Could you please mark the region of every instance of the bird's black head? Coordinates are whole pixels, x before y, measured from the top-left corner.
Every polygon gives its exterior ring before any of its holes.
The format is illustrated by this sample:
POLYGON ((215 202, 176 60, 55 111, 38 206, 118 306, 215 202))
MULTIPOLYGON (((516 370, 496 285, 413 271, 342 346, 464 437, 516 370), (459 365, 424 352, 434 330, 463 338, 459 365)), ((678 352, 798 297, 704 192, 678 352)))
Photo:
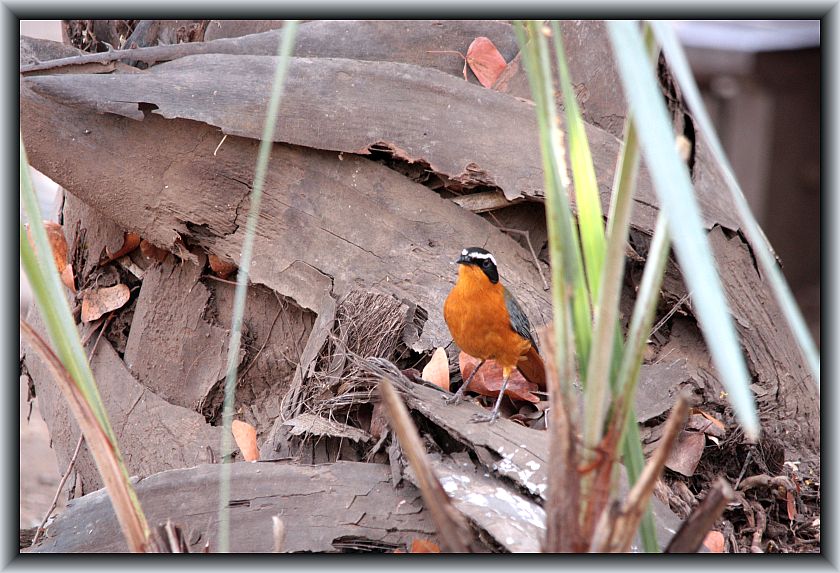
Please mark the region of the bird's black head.
POLYGON ((476 266, 481 269, 490 281, 495 284, 499 282, 499 277, 495 258, 491 253, 484 249, 479 247, 470 247, 462 250, 460 255, 456 262, 460 264, 476 266))

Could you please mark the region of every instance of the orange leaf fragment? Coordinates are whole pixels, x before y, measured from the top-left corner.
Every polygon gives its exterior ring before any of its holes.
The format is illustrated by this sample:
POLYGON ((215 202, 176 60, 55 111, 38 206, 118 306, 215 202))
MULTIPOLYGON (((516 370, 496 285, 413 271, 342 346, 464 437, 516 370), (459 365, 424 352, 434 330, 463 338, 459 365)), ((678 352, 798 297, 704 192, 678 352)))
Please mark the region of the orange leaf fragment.
POLYGON ((241 452, 245 461, 254 461, 259 460, 259 451, 257 446, 256 431, 252 425, 242 421, 233 420, 231 430, 237 445, 241 452))
POLYGON ((692 408, 691 413, 694 414, 699 414, 706 418, 714 424, 720 429, 725 431, 725 426, 722 421, 718 420, 715 416, 698 408, 692 408))
POLYGON ((170 252, 161 248, 160 248, 144 239, 140 243, 141 254, 148 259, 153 259, 162 262, 170 252))
POLYGON ((467 52, 466 60, 475 75, 481 84, 485 87, 492 87, 498 78, 505 69, 507 64, 499 51, 489 38, 485 37, 477 37, 470 45, 467 52))
POLYGON ((99 264, 106 264, 127 255, 139 246, 141 242, 141 238, 138 233, 130 232, 124 232, 124 241, 122 247, 116 252, 112 254, 106 252, 106 257, 99 264))
POLYGON ((227 278, 237 270, 237 266, 232 263, 224 261, 214 254, 209 254, 208 259, 211 270, 218 276, 221 278, 227 278))
MULTIPOLYGON (((496 397, 499 393, 503 379, 503 370, 494 360, 488 360, 471 381, 469 390, 485 396, 496 397)), ((531 392, 538 390, 537 384, 528 382, 518 370, 514 370, 510 377, 505 393, 512 399, 538 403, 540 398, 531 392)), ((466 381, 480 361, 462 351, 459 356, 459 364, 463 380, 466 381)))
POLYGON ((109 312, 122 307, 130 298, 130 288, 122 283, 111 287, 105 287, 93 290, 86 291, 83 296, 81 311, 81 315, 82 321, 86 323, 94 320, 109 312))
POLYGON ((444 348, 438 347, 434 352, 431 359, 424 368, 422 372, 421 377, 425 380, 432 383, 441 388, 448 391, 450 386, 450 379, 448 358, 444 348))
POLYGON ((786 493, 786 502, 787 512, 789 520, 793 521, 796 516, 796 511, 794 495, 792 491, 788 490, 786 493))
MULTIPOLYGON (((56 267, 65 285, 75 292, 75 285, 73 279, 73 271, 67 260, 68 252, 68 245, 63 231, 63 227, 57 223, 49 220, 44 220, 43 223, 56 267), (67 276, 64 275, 69 272, 67 276)), ((33 251, 37 254, 37 249, 34 242, 29 225, 26 226, 28 239, 33 251)))
POLYGON ((68 264, 61 273, 61 279, 64 285, 72 291, 74 292, 76 291, 74 275, 72 265, 68 264))
POLYGON ((710 552, 715 553, 722 553, 724 550, 724 538, 721 532, 713 530, 708 532, 704 539, 703 543, 710 552))
POLYGON ((418 538, 412 541, 409 553, 441 553, 440 547, 435 543, 430 540, 418 538))

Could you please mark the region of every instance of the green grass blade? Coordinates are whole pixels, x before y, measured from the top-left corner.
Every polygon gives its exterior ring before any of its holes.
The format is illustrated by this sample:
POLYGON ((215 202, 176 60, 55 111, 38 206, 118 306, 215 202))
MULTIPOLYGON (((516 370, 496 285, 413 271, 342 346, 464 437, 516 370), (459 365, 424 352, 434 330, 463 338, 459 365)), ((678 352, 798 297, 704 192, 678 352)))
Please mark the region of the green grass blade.
POLYGON ((560 84, 565 106, 566 128, 568 135, 570 161, 578 214, 578 224, 588 286, 592 300, 597 300, 601 282, 601 276, 606 249, 604 222, 595 170, 582 117, 572 85, 570 74, 568 69, 562 37, 557 20, 552 20, 550 26, 554 40, 556 61, 559 73, 560 84))
POLYGON ((668 237, 666 216, 660 212, 637 297, 637 302, 634 308, 628 332, 624 356, 618 378, 618 384, 625 399, 631 398, 634 394, 645 349, 651 330, 670 249, 670 242, 668 237))
POLYGON ((751 250, 757 258, 763 274, 768 280, 780 306, 787 319, 814 378, 818 392, 820 387, 820 356, 797 304, 768 245, 767 240, 750 209, 714 128, 682 48, 671 25, 666 22, 652 22, 651 25, 665 52, 671 70, 678 82, 694 117, 708 142, 713 155, 720 166, 725 180, 733 198, 740 220, 750 241, 751 250))
MULTIPOLYGON (((36 256, 38 274, 34 277, 40 284, 34 285, 43 288, 44 300, 49 304, 39 305, 49 335, 57 355, 65 366, 87 401, 91 406, 106 435, 115 443, 115 437, 109 423, 84 351, 78 338, 78 332, 59 276, 51 256, 36 256)), ((51 253, 47 236, 42 223, 43 218, 31 182, 26 154, 21 137, 20 142, 20 166, 21 200, 30 223, 30 231, 38 253, 51 253)), ((22 256, 29 246, 28 241, 22 240, 20 245, 22 256)))
MULTIPOLYGON (((627 340, 620 370, 617 379, 617 384, 625 404, 632 405, 635 394, 644 351, 653 320, 666 267, 670 245, 667 233, 667 223, 664 215, 660 212, 628 331, 627 340)), ((634 484, 643 470, 644 462, 638 426, 633 408, 628 406, 625 413, 624 436, 622 442, 629 483, 634 484)), ((660 552, 651 510, 649 505, 641 522, 640 531, 643 546, 646 552, 660 552)))
POLYGON ((139 552, 148 533, 148 528, 144 514, 130 481, 128 472, 119 450, 116 438, 97 387, 54 261, 35 192, 31 181, 28 160, 21 136, 19 140, 20 150, 20 195, 35 247, 40 256, 36 255, 27 237, 23 223, 19 225, 21 263, 30 283, 35 301, 45 324, 49 338, 56 355, 78 389, 94 417, 99 430, 104 434, 110 454, 119 468, 112 481, 104 474, 109 466, 99 455, 100 451, 94 437, 88 436, 90 448, 97 466, 106 484, 110 483, 122 493, 116 492, 109 487, 108 492, 110 497, 127 495, 132 509, 125 508, 125 513, 115 504, 115 508, 119 522, 131 550, 139 552))
POLYGON ((617 334, 619 302, 624 271, 626 238, 628 233, 634 188, 639 165, 639 152, 635 129, 631 121, 627 122, 628 130, 622 145, 610 209, 611 242, 606 241, 595 172, 583 122, 572 87, 564 52, 561 32, 556 21, 551 22, 555 43, 557 60, 565 101, 566 121, 570 134, 570 152, 578 206, 579 226, 591 296, 595 302, 592 348, 586 369, 584 431, 583 431, 585 459, 595 455, 596 447, 602 436, 614 351, 621 351, 620 338, 617 334))
POLYGON ((686 166, 678 155, 674 142, 673 128, 667 114, 657 83, 646 58, 644 43, 635 22, 625 21, 609 21, 608 28, 623 86, 638 124, 645 127, 639 131, 640 142, 663 209, 668 217, 670 234, 688 287, 693 293, 694 306, 714 363, 720 374, 741 425, 749 436, 757 437, 760 430, 756 409, 749 387, 749 379, 732 320, 703 229, 699 210, 686 166))
MULTIPOLYGON (((524 29, 517 32, 525 66, 537 106, 537 117, 546 174, 546 209, 548 226, 557 224, 558 248, 556 252, 557 259, 552 258, 552 274, 557 261, 561 278, 566 281, 565 290, 571 297, 572 323, 575 336, 575 346, 579 363, 586 365, 591 346, 591 305, 585 275, 578 236, 567 198, 567 185, 568 177, 565 161, 563 134, 559 128, 559 121, 554 102, 552 77, 548 44, 539 23, 531 21, 526 24, 531 37, 529 42, 525 37, 524 29)), ((555 325, 555 335, 559 341, 561 335, 556 330, 559 326, 555 325)))
MULTIPOLYGON (((638 481, 645 463, 633 399, 635 389, 631 393, 625 396, 626 418, 624 434, 621 445, 627 476, 631 487, 638 481)), ((621 196, 626 186, 631 185, 634 192, 639 158, 639 151, 636 125, 631 113, 628 112, 624 129, 624 142, 614 185, 615 195, 621 196), (635 172, 629 170, 635 161, 635 172)), ((626 244, 629 230, 629 218, 626 223, 622 220, 626 216, 619 211, 624 208, 614 196, 611 202, 608 228, 607 233, 609 249, 613 247, 613 242, 620 240, 622 245, 626 244), (628 229, 618 230, 626 224, 628 229)), ((641 520, 639 531, 643 550, 648 553, 659 553, 661 549, 657 540, 655 523, 650 503, 648 503, 641 520)), ((615 345, 618 349, 613 353, 611 377, 613 395, 617 395, 621 392, 620 373, 622 361, 626 359, 629 346, 621 347, 621 330, 617 328, 615 345)), ((659 51, 650 28, 646 27, 644 36, 649 59, 652 67, 658 60, 659 51)), ((634 307, 635 311, 644 299, 638 297, 634 307)), ((642 358, 640 354, 637 358, 640 366, 642 358)))
MULTIPOLYGON (((298 22, 294 20, 288 20, 283 27, 281 42, 279 46, 277 64, 256 164, 254 181, 240 260, 232 314, 232 323, 228 354, 223 408, 222 455, 231 449, 231 429, 237 373, 237 364, 241 342, 241 333, 248 283, 248 278, 263 189, 273 142, 279 106, 283 92, 286 74, 293 48, 298 22)), ((221 465, 219 517, 219 552, 225 553, 229 552, 229 523, 230 467, 228 462, 221 465)))

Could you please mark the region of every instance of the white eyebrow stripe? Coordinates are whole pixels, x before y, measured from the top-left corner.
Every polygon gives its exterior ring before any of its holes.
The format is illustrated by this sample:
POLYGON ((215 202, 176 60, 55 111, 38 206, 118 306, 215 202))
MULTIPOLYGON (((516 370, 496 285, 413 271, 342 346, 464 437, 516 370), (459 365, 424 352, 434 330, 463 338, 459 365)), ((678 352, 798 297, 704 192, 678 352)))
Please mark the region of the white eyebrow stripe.
POLYGON ((461 254, 462 256, 466 256, 468 255, 468 251, 466 248, 462 250, 461 254))
POLYGON ((493 255, 489 253, 481 253, 473 252, 469 254, 469 258, 480 259, 490 259, 496 267, 498 266, 495 259, 493 255))

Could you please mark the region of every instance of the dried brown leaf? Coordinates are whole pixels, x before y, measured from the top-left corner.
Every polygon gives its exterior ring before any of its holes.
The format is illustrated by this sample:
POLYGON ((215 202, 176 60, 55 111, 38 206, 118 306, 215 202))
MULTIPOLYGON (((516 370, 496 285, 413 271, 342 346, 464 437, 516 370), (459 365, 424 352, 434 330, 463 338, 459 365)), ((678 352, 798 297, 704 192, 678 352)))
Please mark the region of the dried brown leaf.
POLYGON ((224 261, 217 256, 211 253, 208 257, 209 264, 211 269, 218 277, 226 279, 237 270, 237 266, 233 263, 224 261))
POLYGON ((700 413, 690 414, 685 430, 693 430, 704 433, 708 436, 712 436, 718 438, 723 438, 726 434, 725 428, 722 423, 700 413))
POLYGON ((125 284, 118 284, 111 287, 106 287, 84 291, 81 309, 81 315, 82 321, 86 323, 94 320, 109 312, 122 307, 130 299, 130 289, 125 284))
POLYGON ((688 477, 692 476, 702 456, 705 446, 706 436, 701 432, 691 432, 683 431, 680 435, 669 455, 665 463, 666 467, 683 475, 688 477))
POLYGON ((166 250, 158 247, 146 240, 142 240, 140 243, 140 249, 143 256, 147 259, 153 259, 162 262, 170 252, 166 250))
POLYGON ((793 521, 797 515, 794 495, 792 491, 788 490, 786 493, 786 507, 789 520, 793 521))
MULTIPOLYGON (((503 369, 493 360, 488 360, 471 381, 469 390, 485 396, 497 397, 501 388, 503 379, 503 369)), ((538 403, 540 398, 531 392, 538 390, 538 385, 526 380, 518 370, 514 370, 510 377, 505 393, 512 399, 538 403)), ((462 351, 459 356, 459 362, 462 378, 466 381, 480 361, 462 351)))
POLYGON ((121 247, 118 251, 112 254, 108 253, 106 248, 106 255, 100 262, 100 264, 106 264, 128 254, 137 248, 141 242, 141 238, 138 233, 130 232, 125 232, 123 245, 121 247))
POLYGON ((712 553, 723 553, 724 549, 724 538, 722 533, 718 531, 713 530, 708 532, 702 544, 712 553))
POLYGON ((503 57, 492 41, 485 37, 478 37, 471 44, 468 49, 466 59, 467 62, 481 84, 485 87, 492 87, 507 65, 503 57))
POLYGON ((722 421, 718 420, 715 416, 698 408, 692 408, 692 414, 700 414, 708 419, 722 430, 725 430, 725 426, 722 421))
POLYGON ((235 419, 232 423, 231 430, 237 445, 242 453, 244 460, 249 462, 259 460, 259 450, 257 446, 256 430, 253 426, 245 422, 235 419))
POLYGON ((422 373, 422 377, 425 381, 429 382, 449 392, 450 382, 448 357, 444 348, 438 347, 434 352, 431 359, 423 369, 422 373))
POLYGON ((75 282, 73 269, 71 264, 67 264, 61 274, 61 279, 64 285, 72 291, 76 292, 75 282))
MULTIPOLYGON (((59 274, 63 273, 68 265, 67 259, 68 247, 62 226, 52 221, 45 220, 43 223, 50 246, 55 264, 59 274)), ((33 250, 37 254, 37 249, 34 243, 29 225, 26 226, 28 240, 33 250)), ((75 291, 73 286, 67 286, 75 291)), ((72 269, 70 272, 72 277, 72 269)))
POLYGON ((412 541, 409 553, 441 553, 440 547, 435 543, 430 540, 418 538, 412 541))

